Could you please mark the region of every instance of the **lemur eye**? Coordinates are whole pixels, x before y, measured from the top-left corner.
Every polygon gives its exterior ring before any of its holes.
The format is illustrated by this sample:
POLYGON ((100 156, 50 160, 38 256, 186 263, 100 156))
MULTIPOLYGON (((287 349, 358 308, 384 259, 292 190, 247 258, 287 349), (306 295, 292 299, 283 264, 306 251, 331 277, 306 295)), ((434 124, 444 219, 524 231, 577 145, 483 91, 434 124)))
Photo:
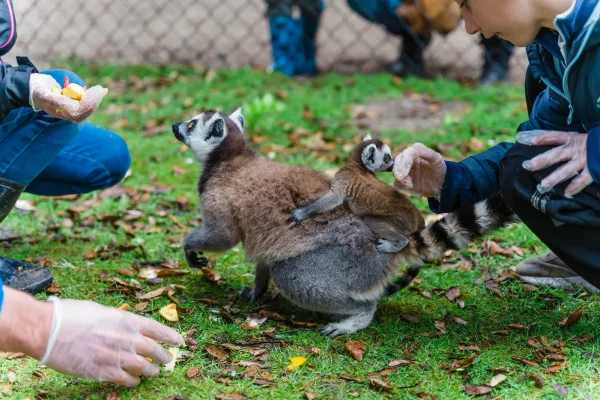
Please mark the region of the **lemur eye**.
POLYGON ((384 157, 384 161, 385 163, 389 163, 391 160, 391 156, 388 154, 387 153, 384 157))
POLYGON ((190 121, 187 126, 188 130, 192 130, 195 126, 196 124, 196 120, 192 120, 194 121, 190 121))

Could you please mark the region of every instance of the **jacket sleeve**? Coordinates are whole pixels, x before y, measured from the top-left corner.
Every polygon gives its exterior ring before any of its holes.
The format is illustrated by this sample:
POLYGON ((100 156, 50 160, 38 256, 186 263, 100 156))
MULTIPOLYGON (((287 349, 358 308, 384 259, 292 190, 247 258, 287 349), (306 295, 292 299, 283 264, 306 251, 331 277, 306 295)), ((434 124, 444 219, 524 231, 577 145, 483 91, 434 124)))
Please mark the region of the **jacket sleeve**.
POLYGON ((30 107, 29 100, 29 82, 30 76, 33 71, 32 67, 24 65, 14 67, 8 64, 4 63, 0 65, 0 121, 4 120, 10 111, 16 108, 26 107, 30 107))
POLYGON ((513 145, 512 143, 501 143, 483 152, 467 158, 459 163, 447 161, 446 163, 447 169, 446 176, 439 201, 433 198, 429 198, 429 204, 430 208, 433 212, 440 213, 450 212, 463 206, 472 204, 485 199, 500 190, 499 179, 500 162, 504 155, 513 145))
POLYGON ((8 53, 16 41, 17 37, 16 21, 13 7, 12 0, 0 0, 0 57, 8 53))

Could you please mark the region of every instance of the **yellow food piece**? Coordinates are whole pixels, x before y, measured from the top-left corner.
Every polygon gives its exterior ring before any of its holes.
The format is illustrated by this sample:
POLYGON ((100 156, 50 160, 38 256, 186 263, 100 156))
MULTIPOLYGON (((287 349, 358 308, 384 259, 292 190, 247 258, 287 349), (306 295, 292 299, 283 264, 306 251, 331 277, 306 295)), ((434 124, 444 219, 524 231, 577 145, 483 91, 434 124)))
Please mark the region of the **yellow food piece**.
POLYGON ((118 308, 124 311, 127 311, 131 309, 132 307, 128 304, 126 303, 124 304, 119 307, 118 308))
POLYGON ((164 318, 169 321, 174 322, 178 322, 179 318, 176 304, 170 304, 160 309, 159 314, 164 318))
POLYGON ((308 360, 304 357, 292 357, 288 360, 290 360, 290 365, 288 365, 287 369, 291 371, 293 371, 306 362, 308 360))
POLYGON ((61 94, 63 95, 79 101, 82 97, 85 91, 83 87, 75 83, 70 83, 68 86, 63 89, 62 88, 61 94))

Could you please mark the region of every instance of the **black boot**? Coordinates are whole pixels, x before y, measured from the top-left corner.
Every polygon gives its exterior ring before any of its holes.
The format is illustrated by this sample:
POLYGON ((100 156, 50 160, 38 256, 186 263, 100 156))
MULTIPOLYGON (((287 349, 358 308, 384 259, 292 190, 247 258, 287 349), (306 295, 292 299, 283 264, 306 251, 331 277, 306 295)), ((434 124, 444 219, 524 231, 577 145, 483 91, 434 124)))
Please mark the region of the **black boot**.
POLYGON ((424 50, 431 39, 420 36, 415 36, 408 34, 403 37, 401 54, 399 60, 393 64, 391 70, 392 74, 400 77, 404 77, 412 75, 417 76, 422 76, 424 73, 424 67, 423 58, 424 50))
MULTIPOLYGON (((25 291, 33 294, 38 292, 49 286, 52 282, 52 276, 49 270, 35 265, 21 262, 11 258, 0 256, 0 277, 5 285, 15 289, 25 291)), ((0 178, 0 222, 2 222, 11 210, 26 186, 4 179, 0 178)))
POLYGON ((509 62, 514 46, 513 44, 495 36, 487 40, 482 34, 481 36, 481 43, 484 48, 484 54, 485 60, 482 74, 479 81, 480 85, 489 85, 506 81, 508 80, 509 62))

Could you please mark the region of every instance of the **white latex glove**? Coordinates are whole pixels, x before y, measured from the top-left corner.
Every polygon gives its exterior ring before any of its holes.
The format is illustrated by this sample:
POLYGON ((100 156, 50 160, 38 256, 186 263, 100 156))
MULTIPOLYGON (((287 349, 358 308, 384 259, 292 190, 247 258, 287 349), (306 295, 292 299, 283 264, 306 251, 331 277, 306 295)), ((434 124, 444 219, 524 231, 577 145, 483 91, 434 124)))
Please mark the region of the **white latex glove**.
POLYGON ((401 189, 407 189, 425 196, 439 198, 444 181, 447 167, 441 155, 420 143, 415 143, 400 153, 395 160, 393 169, 393 173, 396 179, 395 186, 401 189))
POLYGON ((537 188, 540 193, 547 193, 555 186, 570 179, 575 177, 567 187, 564 194, 566 198, 571 198, 592 183, 593 179, 589 171, 587 163, 587 134, 568 132, 560 132, 536 130, 522 132, 517 135, 517 142, 525 145, 536 146, 556 145, 557 146, 523 163, 523 168, 529 171, 539 171, 561 162, 566 162, 566 164, 555 170, 541 181, 537 188))
POLYGON ((80 102, 60 94, 61 87, 52 76, 38 73, 33 73, 30 78, 29 87, 29 103, 36 112, 42 110, 56 118, 67 120, 78 123, 83 121, 97 109, 108 90, 99 86, 95 86, 86 90, 80 102))
POLYGON ((177 332, 153 320, 114 308, 105 307, 95 302, 76 300, 60 300, 54 296, 47 299, 53 302, 54 307, 52 325, 46 350, 40 362, 52 369, 70 375, 98 381, 108 381, 127 386, 134 386, 140 383, 140 378, 136 375, 155 376, 161 371, 157 365, 145 359, 147 356, 157 363, 166 364, 172 359, 170 353, 154 340, 176 346, 183 345, 183 339, 177 332))

